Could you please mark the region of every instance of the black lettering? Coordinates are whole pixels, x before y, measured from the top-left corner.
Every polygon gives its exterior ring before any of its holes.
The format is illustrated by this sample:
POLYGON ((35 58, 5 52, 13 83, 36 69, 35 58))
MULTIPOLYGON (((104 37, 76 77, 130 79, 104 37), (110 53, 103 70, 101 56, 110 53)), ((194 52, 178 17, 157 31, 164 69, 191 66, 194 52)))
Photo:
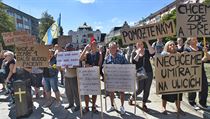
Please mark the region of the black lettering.
POLYGON ((183 31, 182 27, 180 27, 178 31, 178 36, 180 37, 182 33, 182 36, 186 36, 185 35, 183 31))

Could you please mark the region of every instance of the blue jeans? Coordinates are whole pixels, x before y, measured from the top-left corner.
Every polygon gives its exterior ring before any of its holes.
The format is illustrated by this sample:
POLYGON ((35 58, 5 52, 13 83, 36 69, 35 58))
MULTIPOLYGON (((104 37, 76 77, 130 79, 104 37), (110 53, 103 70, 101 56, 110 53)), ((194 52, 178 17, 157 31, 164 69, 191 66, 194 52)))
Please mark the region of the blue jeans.
POLYGON ((48 93, 49 92, 51 91, 51 87, 52 88, 54 92, 60 91, 58 89, 58 78, 56 77, 52 77, 50 78, 44 78, 45 80, 45 89, 48 93))

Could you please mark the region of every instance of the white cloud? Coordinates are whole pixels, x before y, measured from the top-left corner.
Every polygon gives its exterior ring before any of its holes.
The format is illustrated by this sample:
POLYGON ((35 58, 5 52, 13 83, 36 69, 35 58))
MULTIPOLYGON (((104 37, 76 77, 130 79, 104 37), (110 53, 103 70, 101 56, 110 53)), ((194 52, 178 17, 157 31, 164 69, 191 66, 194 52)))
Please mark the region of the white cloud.
POLYGON ((101 30, 105 27, 102 26, 102 22, 94 22, 94 29, 98 29, 101 30))
POLYGON ((90 4, 95 2, 95 0, 76 0, 84 4, 90 4))

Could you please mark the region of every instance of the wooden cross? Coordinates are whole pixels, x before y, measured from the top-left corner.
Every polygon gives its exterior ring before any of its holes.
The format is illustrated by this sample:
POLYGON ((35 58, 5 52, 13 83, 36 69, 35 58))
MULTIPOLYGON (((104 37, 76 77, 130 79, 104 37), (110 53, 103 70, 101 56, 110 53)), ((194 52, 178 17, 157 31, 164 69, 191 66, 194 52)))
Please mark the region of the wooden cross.
POLYGON ((18 92, 15 92, 15 95, 19 95, 20 104, 22 101, 22 94, 25 94, 27 92, 25 91, 21 91, 21 88, 18 88, 18 92))

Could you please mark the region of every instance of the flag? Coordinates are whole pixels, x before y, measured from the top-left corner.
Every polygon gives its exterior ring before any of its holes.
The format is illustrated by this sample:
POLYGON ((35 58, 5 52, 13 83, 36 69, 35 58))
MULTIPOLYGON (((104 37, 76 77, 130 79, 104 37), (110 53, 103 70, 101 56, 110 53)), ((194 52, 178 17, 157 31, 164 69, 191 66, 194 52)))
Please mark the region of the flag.
POLYGON ((60 34, 60 29, 61 19, 61 15, 60 13, 58 20, 53 23, 49 28, 45 34, 45 35, 42 40, 43 41, 45 42, 45 45, 51 45, 54 38, 58 38, 58 37, 60 34))

